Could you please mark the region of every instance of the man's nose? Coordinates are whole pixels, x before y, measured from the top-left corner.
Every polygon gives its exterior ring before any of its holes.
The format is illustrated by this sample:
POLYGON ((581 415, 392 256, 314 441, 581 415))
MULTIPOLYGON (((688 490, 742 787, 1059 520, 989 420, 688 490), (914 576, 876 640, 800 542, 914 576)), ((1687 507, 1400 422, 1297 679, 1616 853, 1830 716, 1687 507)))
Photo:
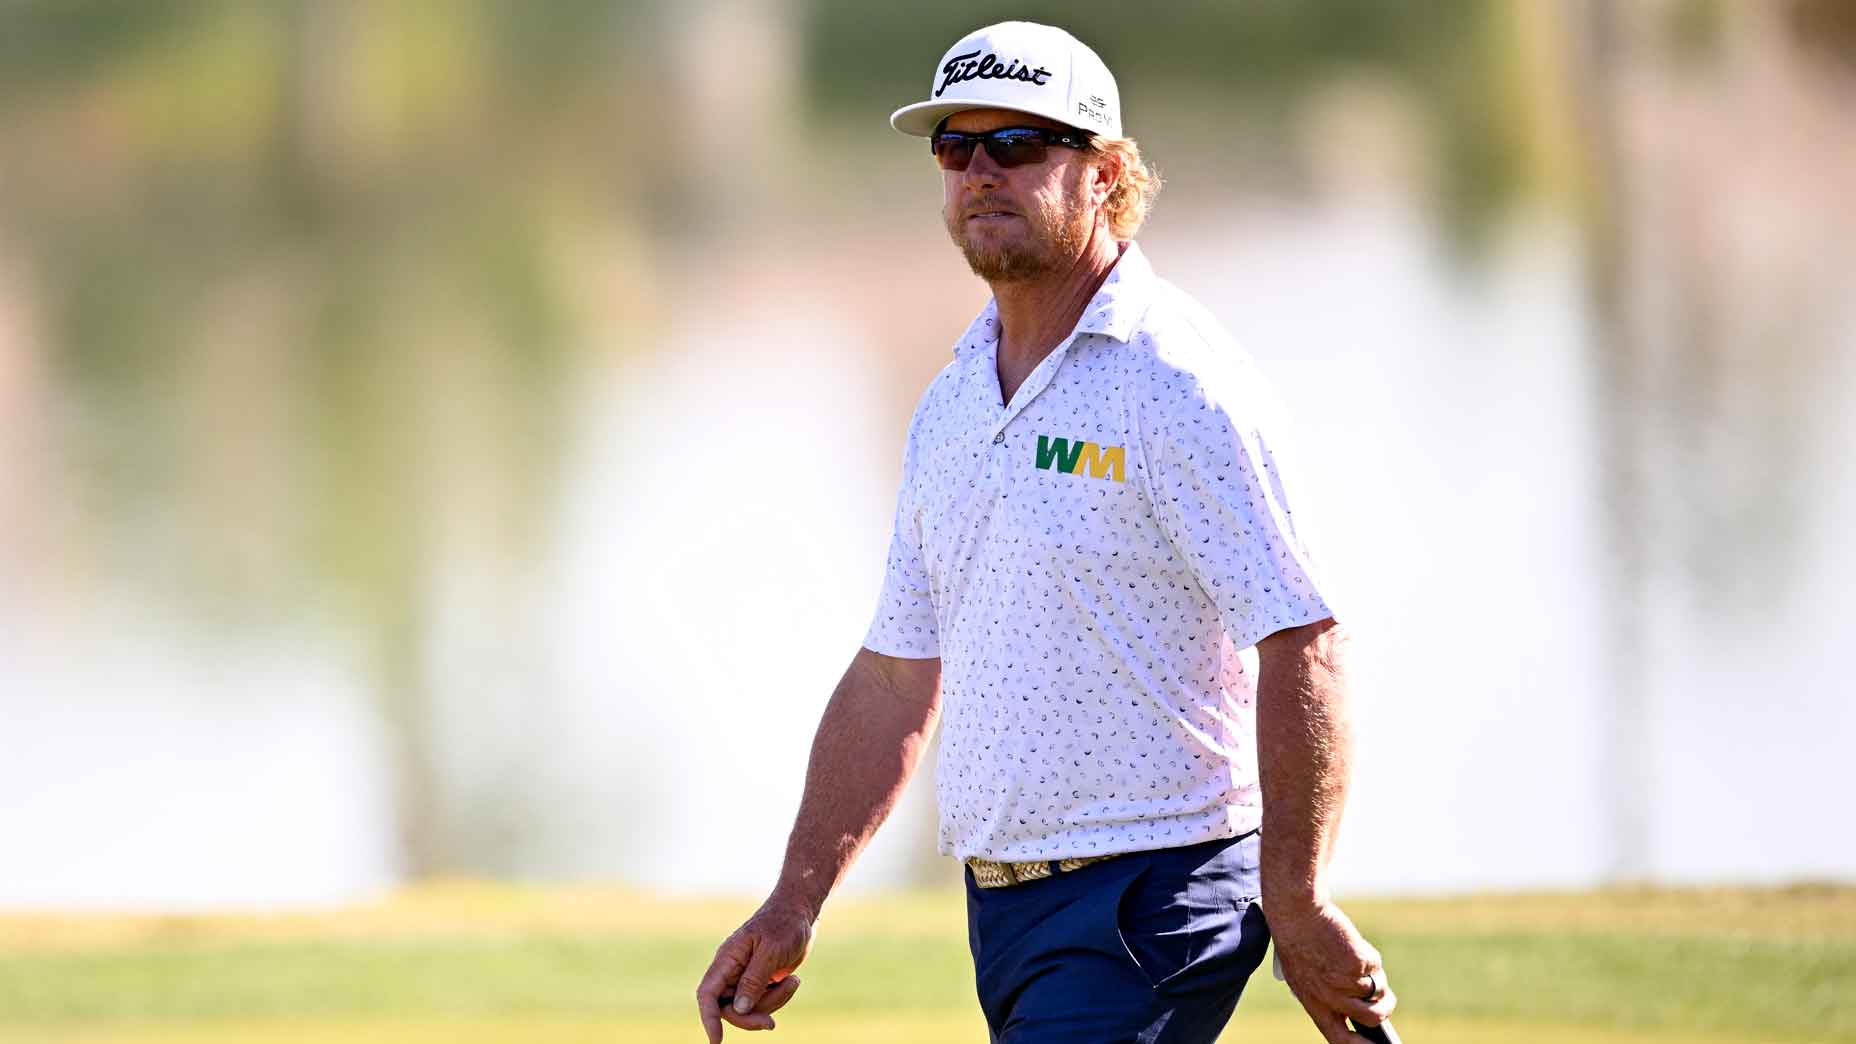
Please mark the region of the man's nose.
POLYGON ((983 143, 976 142, 972 155, 964 174, 964 181, 967 186, 977 188, 984 186, 997 187, 1004 179, 1003 170, 992 157, 983 143))

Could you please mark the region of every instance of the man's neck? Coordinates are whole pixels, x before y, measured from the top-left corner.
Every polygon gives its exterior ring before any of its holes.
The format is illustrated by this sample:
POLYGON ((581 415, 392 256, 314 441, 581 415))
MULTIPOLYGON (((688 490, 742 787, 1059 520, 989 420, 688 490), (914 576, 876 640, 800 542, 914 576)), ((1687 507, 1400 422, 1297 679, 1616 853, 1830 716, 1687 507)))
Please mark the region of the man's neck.
POLYGON ((1042 280, 992 284, 1000 326, 998 362, 1001 368, 1025 373, 1033 368, 1073 331, 1083 312, 1120 257, 1125 245, 1114 240, 1100 224, 1073 265, 1042 280))

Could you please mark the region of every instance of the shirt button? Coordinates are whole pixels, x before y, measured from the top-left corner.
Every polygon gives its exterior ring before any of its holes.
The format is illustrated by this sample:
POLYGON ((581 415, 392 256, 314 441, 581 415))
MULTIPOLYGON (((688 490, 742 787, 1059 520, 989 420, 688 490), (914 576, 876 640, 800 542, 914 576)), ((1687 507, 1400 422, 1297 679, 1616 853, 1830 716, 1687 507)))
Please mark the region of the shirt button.
POLYGON ((1003 432, 998 432, 993 439, 994 444, 1002 444, 1005 440, 1005 436, 1003 432))

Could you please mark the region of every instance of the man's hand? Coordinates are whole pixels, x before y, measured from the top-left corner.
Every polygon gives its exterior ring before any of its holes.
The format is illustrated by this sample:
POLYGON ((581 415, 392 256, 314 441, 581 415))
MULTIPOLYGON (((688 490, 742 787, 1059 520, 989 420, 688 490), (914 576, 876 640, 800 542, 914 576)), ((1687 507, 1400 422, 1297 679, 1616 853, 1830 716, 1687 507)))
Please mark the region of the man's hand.
POLYGON ((892 809, 920 761, 939 714, 940 659, 890 657, 865 648, 858 651, 828 703, 815 736, 803 794, 778 883, 757 912, 721 945, 697 989, 698 1009, 710 1044, 721 1042, 724 1022, 744 1030, 773 1029, 772 1013, 790 1001, 801 981, 790 973, 808 957, 817 918, 830 893, 892 809))
POLYGON ((1362 937, 1346 914, 1331 902, 1288 910, 1265 909, 1265 914, 1287 983, 1329 1044, 1367 1044, 1366 1039, 1351 1031, 1345 1022, 1349 1017, 1362 1026, 1375 1026, 1388 1018, 1396 1006, 1378 951, 1362 937), (1382 986, 1385 992, 1375 1002, 1366 999, 1382 986))
POLYGON ((1345 1024, 1349 1017, 1362 1026, 1379 1026, 1394 1008, 1378 952, 1362 938, 1347 916, 1330 901, 1324 878, 1351 777, 1352 741, 1345 670, 1346 633, 1331 619, 1276 632, 1257 643, 1259 662, 1257 730, 1263 818, 1261 864, 1265 913, 1289 987, 1330 1044, 1372 1044, 1345 1024))
POLYGON ((722 1021, 744 1030, 775 1029, 772 1014, 791 1000, 801 982, 792 972, 808 956, 813 936, 813 917, 802 905, 776 897, 769 898, 754 915, 722 943, 696 991, 699 1013, 710 1044, 720 1044, 723 1037, 722 1021), (732 995, 733 1003, 724 1007, 721 1000, 732 995))

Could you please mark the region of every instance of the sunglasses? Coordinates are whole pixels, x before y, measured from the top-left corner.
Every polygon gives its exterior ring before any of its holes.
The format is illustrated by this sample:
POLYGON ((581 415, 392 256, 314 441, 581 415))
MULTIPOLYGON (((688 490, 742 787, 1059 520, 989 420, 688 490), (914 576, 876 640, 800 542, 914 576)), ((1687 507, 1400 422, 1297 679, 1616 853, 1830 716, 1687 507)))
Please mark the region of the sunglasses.
POLYGON ((1008 168, 1040 163, 1046 159, 1048 147, 1053 144, 1078 149, 1086 147, 1090 137, 1087 133, 1061 131, 1032 127, 1006 127, 978 134, 941 130, 930 137, 931 150, 942 169, 957 172, 966 171, 976 147, 983 144, 988 155, 999 167, 1008 168))

